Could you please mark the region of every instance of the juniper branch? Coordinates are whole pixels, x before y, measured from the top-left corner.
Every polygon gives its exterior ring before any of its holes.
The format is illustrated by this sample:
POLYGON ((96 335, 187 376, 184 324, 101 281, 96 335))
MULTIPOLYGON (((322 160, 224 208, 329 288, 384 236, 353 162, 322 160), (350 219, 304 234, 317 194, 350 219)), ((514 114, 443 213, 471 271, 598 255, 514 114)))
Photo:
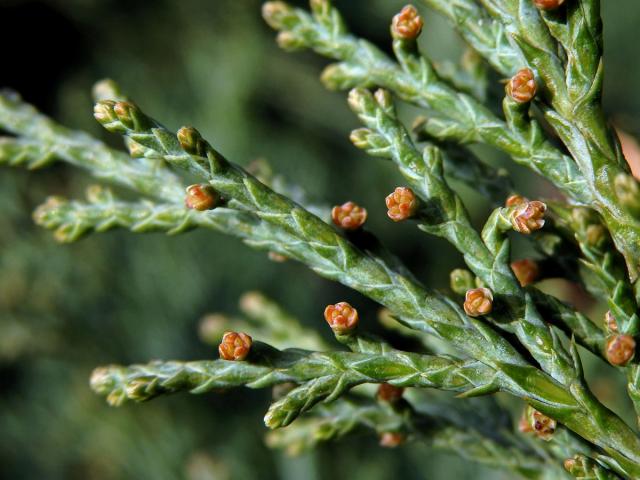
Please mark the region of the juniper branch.
POLYGON ((444 358, 397 352, 389 352, 384 354, 324 353, 291 350, 279 351, 263 344, 254 344, 248 362, 237 362, 221 360, 194 362, 155 362, 145 365, 134 365, 129 367, 111 366, 98 368, 92 375, 91 385, 96 392, 107 397, 111 404, 119 405, 128 400, 144 401, 163 394, 185 391, 192 393, 204 393, 215 389, 245 386, 252 388, 263 388, 292 381, 301 385, 271 406, 265 418, 265 423, 272 428, 288 425, 301 413, 307 410, 320 401, 331 401, 350 388, 365 383, 389 383, 399 386, 413 386, 423 388, 437 388, 461 392, 492 382, 492 370, 476 361, 460 362, 444 358))
POLYGON ((142 158, 132 159, 125 154, 112 149, 85 133, 65 128, 37 111, 30 105, 23 102, 16 93, 0 91, 0 128, 18 136, 18 139, 0 139, 0 163, 7 163, 15 165, 25 163, 33 169, 51 163, 54 159, 61 160, 88 171, 98 179, 135 190, 145 195, 164 201, 181 201, 183 197, 183 189, 177 176, 167 170, 159 161, 142 158))
MULTIPOLYGON (((458 306, 436 293, 427 292, 419 285, 389 269, 379 260, 358 250, 324 223, 291 201, 276 194, 237 167, 230 164, 192 129, 181 130, 182 147, 174 135, 146 116, 133 104, 100 103, 96 109, 97 117, 108 129, 123 133, 170 162, 188 170, 209 181, 230 200, 230 205, 251 209, 260 219, 249 242, 303 261, 322 275, 340 281, 399 313, 405 323, 419 329, 434 333, 496 371, 495 385, 520 397, 525 397, 537 408, 548 413, 604 449, 633 472, 635 453, 627 447, 638 440, 619 419, 608 412, 592 398, 577 376, 571 395, 548 379, 543 373, 527 364, 506 341, 488 326, 462 315, 458 306), (617 435, 600 433, 605 425, 617 435), (531 384, 539 384, 534 392, 531 384)), ((303 401, 307 392, 301 390, 289 400, 295 404, 303 401)), ((314 389, 321 392, 328 387, 319 381, 314 389)), ((575 355, 573 368, 581 369, 575 355)), ((287 406, 283 405, 283 416, 287 418, 287 406)), ((486 385, 473 394, 486 392, 486 385)))
POLYGON ((391 158, 425 203, 419 220, 421 229, 447 239, 462 253, 469 268, 496 294, 503 296, 510 309, 513 329, 522 343, 542 365, 543 369, 562 382, 571 382, 575 377, 571 360, 563 347, 537 313, 532 301, 524 294, 509 265, 509 247, 503 233, 499 233, 498 225, 504 224, 509 231, 512 227, 509 217, 512 209, 498 209, 492 218, 503 220, 490 222, 483 235, 498 237, 490 242, 482 238, 472 226, 462 201, 449 187, 443 177, 442 156, 437 148, 428 145, 422 155, 417 151, 408 134, 397 119, 391 99, 388 93, 378 89, 374 97, 368 90, 354 89, 349 96, 350 106, 368 128, 355 131, 352 135, 353 142, 373 155, 391 158))
POLYGON ((609 234, 599 218, 586 209, 567 206, 557 202, 551 202, 550 207, 559 225, 573 235, 579 247, 583 257, 580 261, 592 274, 599 283, 585 282, 585 286, 596 296, 603 295, 607 297, 607 302, 618 323, 618 327, 623 334, 637 335, 640 327, 637 312, 638 307, 635 297, 633 287, 626 277, 623 260, 617 251, 611 248, 609 234))
POLYGON ((550 107, 543 107, 544 114, 572 154, 594 199, 593 207, 604 217, 617 247, 624 255, 631 280, 635 281, 638 275, 637 259, 640 252, 640 224, 637 217, 635 201, 627 202, 629 188, 638 192, 638 185, 628 172, 628 167, 620 152, 617 139, 605 121, 601 105, 603 65, 602 60, 602 30, 598 0, 578 0, 567 3, 566 23, 553 14, 541 15, 531 2, 524 0, 481 0, 488 11, 501 22, 518 45, 529 64, 535 67, 545 84, 550 107), (567 58, 566 63, 557 54, 559 44, 563 48, 567 58))
POLYGON ((237 228, 245 230, 250 227, 253 220, 252 216, 221 208, 206 212, 198 212, 179 205, 158 203, 149 201, 127 202, 118 200, 108 191, 95 187, 90 190, 91 200, 87 202, 69 201, 59 197, 51 197, 34 212, 34 221, 43 227, 54 230, 56 239, 62 242, 73 242, 91 232, 103 232, 117 228, 127 229, 135 233, 156 232, 165 232, 172 235, 185 232, 196 227, 209 228, 229 235, 237 228))
POLYGON ((485 336, 490 335, 501 345, 500 356, 507 354, 510 362, 526 365, 506 342, 477 322, 470 320, 460 313, 460 309, 436 293, 427 292, 418 284, 390 269, 379 259, 361 251, 325 223, 290 200, 277 194, 238 167, 231 164, 205 142, 194 129, 187 129, 182 138, 185 149, 179 143, 177 137, 146 116, 130 103, 118 110, 113 103, 100 103, 97 108, 100 112, 99 120, 109 129, 123 133, 170 162, 198 174, 209 182, 229 200, 229 205, 251 211, 259 220, 246 237, 248 243, 280 253, 303 262, 325 277, 338 280, 396 311, 400 312, 404 321, 421 329, 433 332, 448 339, 481 357, 486 357, 485 336), (454 328, 439 328, 440 320, 433 322, 429 319, 442 319, 454 328), (464 331, 467 336, 459 343, 452 340, 464 331), (469 336, 477 338, 476 347, 470 347, 469 336), (127 121, 128 125, 119 120, 118 113, 127 121))
MULTIPOLYGON (((613 334, 620 333, 624 335, 637 336, 640 328, 640 318, 637 313, 638 305, 634 293, 634 289, 626 277, 622 260, 617 253, 608 246, 610 239, 604 226, 587 210, 579 208, 570 208, 554 202, 552 207, 560 222, 564 227, 574 234, 583 255, 581 262, 593 275, 599 282, 595 290, 596 294, 601 293, 606 297, 610 315, 615 323, 615 330, 608 333, 613 334)), ((633 402, 637 414, 640 419, 640 365, 637 358, 626 367, 628 380, 628 393, 633 402)), ((607 348, 604 340, 600 346, 602 353, 607 348)))
POLYGON ((292 8, 280 2, 266 3, 263 11, 266 21, 274 28, 281 31, 280 38, 286 38, 286 42, 280 42, 285 48, 289 45, 310 49, 341 62, 326 68, 322 78, 326 86, 333 89, 379 86, 395 92, 404 100, 427 109, 432 115, 424 125, 432 136, 461 143, 477 142, 486 143, 506 152, 517 162, 521 163, 548 178, 559 188, 582 202, 589 203, 590 197, 581 174, 572 159, 564 155, 546 140, 538 139, 534 142, 521 133, 510 128, 483 105, 471 97, 457 91, 439 79, 430 63, 416 52, 415 41, 394 40, 394 51, 399 61, 398 65, 373 45, 348 33, 338 12, 327 1, 323 0, 313 12, 313 16, 301 10, 292 8))
MULTIPOLYGON (((592 206, 605 222, 578 222, 568 206, 556 206, 560 228, 566 228, 581 249, 583 267, 592 273, 584 283, 607 297, 616 326, 632 343, 640 328, 634 284, 640 268, 640 186, 629 174, 615 137, 604 120, 600 101, 602 86, 602 34, 598 0, 570 0, 561 12, 540 13, 530 0, 423 0, 448 18, 477 53, 460 67, 436 66, 418 52, 416 39, 423 22, 419 19, 415 32, 402 36, 394 22, 394 60, 368 42, 350 35, 338 11, 326 0, 311 0, 311 14, 276 1, 265 4, 264 15, 285 48, 310 48, 339 62, 325 69, 322 80, 331 88, 383 86, 402 99, 426 109, 427 116, 418 127, 430 142, 422 155, 397 117, 387 93, 358 89, 351 96, 352 106, 368 129, 356 131, 354 140, 371 153, 392 159, 424 202, 416 218, 424 230, 444 237, 456 246, 479 279, 497 295, 496 309, 484 319, 469 318, 455 301, 425 288, 366 231, 342 235, 315 215, 304 198, 285 185, 267 185, 225 159, 191 127, 172 133, 130 103, 112 81, 97 85, 95 116, 106 129, 123 134, 130 156, 111 149, 88 135, 62 127, 24 103, 14 94, 0 93, 0 127, 12 136, 0 137, 0 163, 36 169, 60 160, 88 170, 95 177, 130 189, 153 200, 121 201, 107 190, 91 189, 86 202, 51 199, 36 211, 35 218, 64 241, 72 241, 89 232, 114 228, 179 233, 193 227, 205 227, 240 237, 251 246, 272 251, 303 262, 324 277, 342 282, 385 306, 410 329, 434 335, 459 350, 460 357, 423 355, 396 350, 380 338, 341 331, 337 338, 354 352, 324 353, 277 349, 257 343, 246 361, 156 362, 144 365, 102 367, 93 373, 92 387, 114 404, 182 391, 195 393, 240 386, 256 388, 292 382, 298 385, 273 404, 264 419, 271 428, 286 425, 321 401, 330 402, 357 385, 375 383, 455 391, 465 398, 500 391, 517 396, 599 448, 584 447, 564 430, 550 450, 584 454, 564 464, 578 478, 615 478, 615 473, 640 479, 640 438, 592 396, 586 385, 574 337, 595 352, 608 352, 610 342, 603 331, 578 312, 533 288, 521 288, 510 268, 508 230, 515 225, 517 206, 495 209, 480 235, 472 225, 461 201, 445 180, 444 162, 450 162, 448 176, 476 185, 493 196, 510 185, 502 178, 494 182, 481 178, 494 171, 473 158, 461 163, 457 146, 448 159, 436 144, 487 143, 551 180, 576 203, 592 206), (543 82, 534 109, 511 94, 503 101, 504 121, 483 104, 488 81, 482 55, 499 72, 510 75, 528 62, 543 82), (223 206, 200 212, 183 207, 181 180, 168 166, 185 171, 222 194, 223 206), (543 113, 573 157, 549 141, 536 115, 543 113), (524 358, 498 327, 514 333, 533 358, 524 358), (547 320, 560 326, 571 338, 568 352, 547 320), (605 246, 606 226, 627 267, 605 246)), ((340 435, 360 424, 379 429, 392 425, 417 435, 422 432, 421 415, 406 403, 383 412, 380 405, 355 406, 344 401, 325 408, 324 435, 340 435), (348 416, 330 412, 349 404, 348 416)), ((446 422, 428 424, 434 444, 452 446, 490 463, 494 461, 532 477, 541 473, 516 449, 446 422)), ((263 302, 259 316, 247 310, 268 331, 286 330, 288 336, 305 333, 282 312, 263 302)), ((637 360, 626 366, 631 398, 640 409, 640 368, 637 360)))
MULTIPOLYGON (((349 35, 337 11, 324 1, 314 11, 313 16, 278 2, 265 4, 264 15, 271 26, 281 31, 281 45, 309 48, 342 62, 327 68, 322 78, 329 87, 342 89, 351 87, 377 85, 395 91, 402 99, 426 108, 437 115, 423 124, 431 136, 462 142, 483 142, 505 151, 517 162, 526 165, 549 179, 561 190, 580 203, 593 205, 604 218, 611 231, 617 248, 624 254, 631 278, 635 281, 638 269, 634 259, 640 256, 640 230, 637 220, 629 213, 629 209, 638 208, 635 200, 627 201, 629 191, 639 191, 638 186, 622 167, 610 162, 594 170, 592 163, 597 151, 591 154, 584 141, 584 135, 565 118, 547 109, 546 116, 569 149, 576 161, 560 152, 539 134, 539 128, 534 120, 521 118, 520 128, 505 123, 472 98, 458 92, 439 80, 435 72, 426 59, 416 54, 415 41, 394 40, 394 50, 400 62, 401 68, 371 44, 349 35)), ((552 41, 537 11, 525 16, 531 23, 525 36, 542 59, 538 67, 544 63, 550 69, 545 78, 548 87, 563 91, 564 77, 557 67, 557 56, 550 50, 552 41)), ((507 10, 508 16, 520 18, 515 4, 521 3, 527 11, 534 8, 527 0, 510 0, 507 10)), ((589 115, 598 110, 588 100, 595 95, 590 91, 579 106, 589 115)), ((585 121, 584 131, 600 132, 601 117, 585 121)), ((497 2, 486 1, 487 8, 502 11, 497 2)), ((514 29, 506 28, 513 35, 517 35, 514 29)))
POLYGON ((505 445, 474 430, 461 428, 436 417, 420 414, 414 411, 410 407, 400 408, 363 399, 343 398, 331 404, 323 405, 316 409, 312 415, 300 419, 288 428, 269 432, 266 443, 273 448, 283 448, 293 455, 313 448, 323 442, 340 439, 356 430, 363 428, 373 431, 380 435, 386 432, 408 432, 410 440, 417 440, 433 448, 451 452, 478 463, 508 470, 522 478, 542 478, 549 473, 547 468, 541 468, 544 459, 513 446, 505 445))

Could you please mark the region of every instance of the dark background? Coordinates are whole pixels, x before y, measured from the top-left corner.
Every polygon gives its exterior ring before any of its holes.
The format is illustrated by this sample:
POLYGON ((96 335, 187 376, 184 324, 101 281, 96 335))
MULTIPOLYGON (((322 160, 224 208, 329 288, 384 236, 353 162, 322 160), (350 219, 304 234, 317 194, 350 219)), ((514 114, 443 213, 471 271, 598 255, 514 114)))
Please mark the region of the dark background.
MULTIPOLYGON (((281 478, 285 479, 492 478, 499 474, 417 445, 393 451, 381 450, 372 435, 348 438, 293 460, 264 446, 262 418, 270 392, 241 390, 220 395, 178 396, 113 410, 87 388, 90 371, 99 364, 142 362, 155 358, 211 359, 217 352, 199 341, 196 330, 200 317, 209 312, 237 313, 237 298, 247 290, 262 290, 330 340, 322 321, 323 306, 343 299, 355 304, 374 330, 377 307, 355 293, 320 278, 297 263, 276 264, 232 238, 198 231, 181 237, 135 236, 125 231, 93 236, 71 245, 57 245, 49 233, 33 226, 29 213, 51 193, 79 198, 91 179, 61 164, 39 173, 3 169, 0 178, 0 476, 4 478, 91 479, 208 479, 281 478)), ((346 106, 345 94, 326 92, 317 77, 326 61, 310 53, 286 54, 275 47, 273 32, 262 22, 258 0, 220 0, 146 1, 86 0, 0 1, 0 85, 18 90, 25 99, 68 126, 86 130, 118 147, 120 140, 107 134, 92 120, 90 91, 93 82, 107 76, 119 81, 126 93, 171 129, 192 123, 227 157, 243 165, 261 156, 316 198, 333 204, 352 199, 368 207, 370 228, 411 265, 412 270, 432 287, 447 288, 449 270, 463 263, 448 245, 416 232, 411 225, 389 225, 382 197, 401 181, 391 166, 355 150, 348 141, 348 132, 359 125, 346 106)), ((634 0, 603 1, 606 27, 606 103, 609 114, 628 131, 638 132, 640 68, 635 47, 640 4, 634 0)), ((388 49, 388 20, 404 3, 387 0, 337 1, 353 31, 388 49)), ((442 19, 427 11, 423 46, 435 59, 456 58, 462 51, 462 45, 442 19)), ((549 192, 548 187, 515 169, 522 193, 549 192)), ((488 203, 473 192, 462 190, 479 222, 488 214, 488 203)), ((610 379, 599 378, 595 370, 596 389, 610 393, 610 379)), ((498 165, 505 161, 493 152, 480 151, 498 165)))

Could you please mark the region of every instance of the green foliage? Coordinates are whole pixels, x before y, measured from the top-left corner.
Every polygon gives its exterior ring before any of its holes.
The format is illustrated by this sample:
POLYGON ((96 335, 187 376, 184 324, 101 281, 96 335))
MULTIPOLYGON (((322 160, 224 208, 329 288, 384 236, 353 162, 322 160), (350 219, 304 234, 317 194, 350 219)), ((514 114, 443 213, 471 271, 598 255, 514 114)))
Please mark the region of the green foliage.
MULTIPOLYGON (((618 478, 640 478, 640 438, 635 430, 597 399, 585 379, 579 344, 626 373, 629 398, 640 415, 640 365, 634 354, 638 328, 638 276, 640 252, 639 187, 629 170, 602 110, 602 28, 598 0, 567 0, 558 10, 540 11, 531 0, 423 1, 448 19, 473 51, 459 65, 435 66, 418 48, 419 27, 411 35, 396 26, 417 13, 407 6, 393 21, 392 38, 393 59, 373 44, 350 33, 340 12, 327 0, 311 0, 309 12, 280 2, 267 2, 261 11, 268 24, 278 31, 278 45, 288 50, 310 49, 335 61, 322 74, 322 82, 332 90, 350 89, 348 104, 364 126, 351 132, 351 142, 370 155, 390 160, 409 186, 414 205, 406 216, 422 231, 451 243, 468 267, 452 275, 453 293, 467 295, 465 301, 427 287, 368 230, 344 231, 329 222, 327 206, 311 202, 303 189, 273 174, 264 161, 246 169, 226 159, 196 128, 167 129, 126 97, 115 82, 105 80, 94 87, 94 117, 108 132, 123 135, 128 154, 84 133, 61 126, 10 92, 0 93, 0 128, 9 134, 0 139, 0 164, 37 170, 59 162, 70 164, 117 188, 89 187, 86 201, 51 197, 33 213, 36 223, 54 231, 57 241, 73 242, 87 235, 120 228, 136 233, 158 231, 174 234, 202 228, 233 236, 279 260, 290 259, 303 263, 322 277, 338 282, 388 309, 386 324, 408 346, 394 349, 385 339, 350 329, 336 331, 336 340, 350 351, 335 350, 275 303, 256 293, 241 302, 247 319, 204 318, 200 334, 207 343, 217 344, 225 330, 243 330, 256 337, 246 358, 191 361, 164 361, 96 368, 90 386, 113 406, 179 392, 202 393, 240 387, 273 388, 276 396, 264 419, 267 427, 288 429, 268 435, 270 445, 300 452, 348 435, 360 428, 376 431, 387 447, 413 439, 528 478, 618 478), (526 235, 561 276, 581 283, 595 298, 607 302, 609 323, 602 327, 556 297, 522 281, 511 265, 512 231, 526 235), (486 144, 553 183, 567 199, 544 203, 515 196, 509 174, 483 161, 468 149, 469 144, 486 144), (521 68, 532 68, 536 79, 524 101, 507 89, 500 116, 489 92, 489 66, 516 82, 521 68), (499 204, 481 229, 476 228, 462 196, 452 186, 463 183, 499 204), (483 396, 500 392, 527 403, 530 409, 520 425, 521 433, 534 432, 537 440, 515 433, 505 407, 483 396), (185 205, 185 187, 194 180, 213 189, 221 204, 199 211, 185 205), (457 392, 461 402, 476 402, 488 413, 483 419, 450 401, 440 410, 425 389, 457 392), (409 388, 403 399, 371 401, 371 384, 409 388), (409 130, 394 106, 394 96, 424 113, 409 130), (491 307, 482 311, 471 303, 478 293, 491 307)), ((10 331, 19 346, 22 327, 15 320, 10 331)))

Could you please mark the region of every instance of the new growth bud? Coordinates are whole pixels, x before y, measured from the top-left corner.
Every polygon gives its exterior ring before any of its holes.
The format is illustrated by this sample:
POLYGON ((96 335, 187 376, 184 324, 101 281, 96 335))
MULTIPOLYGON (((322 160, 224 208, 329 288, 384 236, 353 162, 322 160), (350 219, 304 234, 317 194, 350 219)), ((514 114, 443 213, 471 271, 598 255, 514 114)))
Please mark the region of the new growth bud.
POLYGON ((137 107, 133 104, 129 102, 123 101, 119 101, 121 102, 116 102, 113 108, 114 113, 116 114, 118 118, 126 127, 130 129, 134 129, 134 118, 137 111, 137 107))
POLYGON ((515 231, 524 234, 529 234, 542 228, 545 223, 544 217, 547 207, 543 202, 537 201, 531 201, 518 204, 511 214, 511 223, 515 231))
POLYGON ((275 30, 279 30, 292 26, 290 25, 292 18, 295 18, 295 13, 292 7, 281 1, 271 1, 265 3, 262 8, 262 15, 267 24, 275 30))
POLYGON ((90 385, 91 389, 98 393, 103 395, 108 393, 112 391, 114 387, 114 380, 110 372, 109 368, 103 367, 99 367, 94 369, 91 375, 90 380, 90 385))
POLYGON ((195 184, 189 186, 186 190, 185 204, 186 208, 202 211, 213 209, 218 203, 220 198, 215 190, 210 185, 204 184, 195 184))
POLYGON ((424 23, 416 8, 412 5, 407 5, 398 14, 393 17, 391 28, 391 33, 393 38, 403 40, 415 40, 421 33, 424 23))
POLYGON ((376 396, 378 400, 383 402, 394 403, 401 399, 404 391, 404 388, 394 386, 387 383, 382 383, 378 388, 376 396))
POLYGON ((534 73, 531 69, 525 68, 517 72, 508 82, 505 89, 508 96, 518 103, 527 103, 533 100, 537 91, 537 86, 534 73))
POLYGON ((125 133, 129 130, 138 131, 142 131, 150 128, 152 123, 140 110, 136 105, 130 102, 122 101, 117 102, 110 100, 104 100, 96 103, 94 107, 94 118, 106 129, 112 132, 125 133))
POLYGON ((539 9, 547 11, 554 10, 558 8, 563 5, 565 0, 533 0, 534 5, 539 9))
POLYGON ((469 290, 474 288, 475 284, 475 278, 473 274, 469 270, 463 269, 454 269, 450 274, 450 286, 452 290, 456 293, 460 295, 464 295, 469 290))
POLYGON ((359 128, 352 131, 350 135, 350 140, 354 146, 360 149, 367 149, 370 145, 369 139, 372 134, 371 130, 367 128, 359 128))
POLYGON ((221 359, 231 361, 243 361, 249 354, 252 343, 252 338, 248 335, 244 333, 230 332, 225 332, 218 348, 219 354, 221 359))
POLYGON ((376 90, 374 94, 374 98, 376 102, 379 106, 385 110, 393 109, 393 99, 391 94, 388 90, 380 88, 376 90))
POLYGON ((325 319, 335 334, 341 335, 348 334, 356 328, 359 319, 357 310, 348 303, 346 302, 340 302, 334 305, 329 305, 325 308, 324 315, 325 319))
POLYGON ((402 221, 414 216, 419 206, 419 202, 414 193, 410 188, 404 187, 397 187, 394 191, 386 197, 385 202, 388 209, 387 215, 391 219, 396 222, 402 221))
POLYGON ((64 197, 58 196, 49 196, 44 203, 37 207, 32 215, 34 222, 38 225, 47 227, 58 211, 68 205, 68 201, 64 197))
POLYGON ((511 263, 511 267, 521 286, 524 287, 533 283, 538 279, 540 273, 538 264, 534 260, 528 259, 521 259, 523 260, 518 260, 511 263))
POLYGON ((332 219, 334 224, 342 229, 351 231, 359 229, 365 222, 367 218, 367 210, 353 202, 349 201, 340 206, 333 207, 331 214, 332 219))
POLYGON ((635 353, 636 343, 633 337, 629 335, 616 335, 608 339, 606 346, 606 357, 610 364, 617 366, 624 366, 634 357, 635 353))
POLYGON ((101 100, 94 105, 94 118, 100 123, 104 125, 118 119, 114 112, 113 109, 115 102, 111 100, 101 100))
POLYGON ((278 33, 276 40, 277 45, 284 50, 288 51, 292 51, 304 48, 306 45, 304 39, 290 31, 285 30, 278 33))
POLYGON ((183 127, 178 130, 176 135, 182 149, 188 154, 202 157, 206 156, 207 145, 198 130, 193 127, 183 127))
POLYGON ((328 89, 334 91, 345 90, 350 87, 352 87, 354 83, 349 66, 342 63, 333 63, 325 67, 321 74, 320 79, 323 85, 328 89))
POLYGON ((475 288, 467 291, 465 297, 464 310, 467 315, 472 317, 476 317, 489 314, 492 310, 493 302, 493 296, 491 291, 486 288, 475 288))

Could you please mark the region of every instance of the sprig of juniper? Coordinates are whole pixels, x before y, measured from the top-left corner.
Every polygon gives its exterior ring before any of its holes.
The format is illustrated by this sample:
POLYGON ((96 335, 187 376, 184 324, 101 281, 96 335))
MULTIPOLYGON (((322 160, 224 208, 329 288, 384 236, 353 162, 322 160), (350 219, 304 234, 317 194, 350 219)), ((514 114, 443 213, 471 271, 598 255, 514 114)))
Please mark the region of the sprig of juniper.
POLYGON ((494 17, 500 20, 517 44, 529 64, 537 70, 546 87, 544 96, 549 105, 542 105, 545 116, 570 151, 581 171, 594 198, 593 207, 603 216, 618 249, 625 257, 632 281, 637 278, 640 229, 636 213, 636 202, 629 193, 638 190, 637 182, 631 177, 615 136, 604 119, 601 104, 603 65, 602 60, 602 29, 599 0, 579 0, 567 2, 566 11, 541 14, 532 2, 517 0, 483 0, 481 2, 494 17), (566 60, 556 53, 561 49, 566 60), (562 14, 566 15, 566 21, 562 21, 562 14))
POLYGON ((406 324, 421 330, 437 334, 492 369, 492 383, 483 385, 470 394, 486 393, 499 388, 524 398, 541 410, 557 418, 589 440, 602 447, 622 465, 632 471, 634 465, 627 460, 633 457, 633 438, 622 423, 595 403, 576 399, 520 357, 508 342, 483 323, 466 317, 457 306, 439 294, 427 292, 419 285, 389 269, 382 261, 357 249, 326 224, 283 197, 277 195, 278 202, 271 206, 258 196, 254 199, 247 191, 257 192, 271 198, 276 194, 236 167, 227 166, 226 161, 189 129, 187 148, 196 153, 186 154, 175 137, 142 114, 136 107, 129 103, 121 104, 107 102, 99 104, 98 117, 112 128, 127 133, 155 159, 164 158, 171 164, 177 164, 208 179, 212 178, 207 162, 217 162, 218 169, 215 184, 224 186, 230 208, 220 210, 232 221, 242 218, 247 221, 233 233, 245 238, 251 244, 301 260, 323 275, 339 280, 398 312, 406 324), (267 215, 263 210, 274 207, 279 208, 278 215, 295 220, 279 227, 277 215, 267 215), (606 428, 610 431, 606 436, 602 431, 606 428), (622 437, 610 434, 611 429, 622 437), (122 122, 119 115, 128 123, 129 127, 122 122), (312 219, 307 223, 300 218, 312 219), (239 195, 232 195, 237 188, 239 195))
POLYGON ((390 351, 383 354, 366 354, 331 352, 324 353, 295 350, 279 351, 265 344, 253 343, 249 362, 240 362, 221 360, 193 362, 154 362, 145 365, 99 367, 92 376, 91 385, 96 392, 106 396, 111 404, 119 405, 128 400, 144 401, 163 394, 187 391, 194 393, 204 393, 215 389, 245 386, 252 388, 263 388, 283 383, 294 382, 300 385, 272 405, 265 417, 265 423, 272 428, 288 425, 300 414, 322 400, 331 401, 352 387, 365 383, 388 383, 399 386, 429 387, 462 392, 490 383, 492 379, 491 369, 476 361, 462 362, 445 358, 390 351))
MULTIPOLYGON (((453 453, 467 459, 484 465, 507 470, 521 478, 549 478, 550 470, 555 470, 558 474, 558 467, 552 463, 545 465, 545 458, 529 451, 523 451, 519 446, 504 444, 469 428, 462 428, 443 419, 415 412, 407 403, 393 404, 352 397, 344 397, 333 403, 324 405, 315 409, 313 413, 303 417, 287 428, 269 432, 267 436, 267 444, 274 448, 282 448, 291 454, 296 454, 312 449, 323 442, 337 440, 362 429, 372 430, 380 436, 390 432, 397 432, 409 441, 417 441, 425 444, 432 448, 453 453)), ((560 473, 556 478, 563 478, 560 473)))
POLYGON ((563 154, 539 134, 531 135, 529 131, 513 129, 482 104, 473 98, 457 91, 439 78, 428 60, 418 54, 414 40, 394 38, 393 47, 399 63, 394 62, 372 44, 349 34, 339 12, 327 1, 312 2, 311 15, 302 10, 293 8, 282 2, 267 2, 263 9, 263 14, 269 25, 280 31, 278 39, 280 45, 287 49, 310 48, 320 54, 340 61, 327 67, 322 75, 323 84, 332 89, 345 89, 357 86, 378 86, 394 92, 402 99, 427 109, 429 116, 423 124, 430 136, 459 143, 482 142, 505 151, 516 161, 528 166, 549 179, 561 189, 583 202, 588 203, 590 199, 581 174, 571 158, 563 154))
POLYGON ((325 69, 322 81, 331 88, 342 89, 357 86, 380 86, 396 92, 402 99, 426 108, 431 115, 423 125, 431 136, 462 142, 482 142, 503 150, 514 159, 546 177, 576 201, 593 206, 605 219, 617 247, 625 257, 631 278, 635 281, 638 269, 635 260, 640 250, 640 228, 633 212, 638 210, 634 192, 638 192, 638 185, 627 172, 617 146, 603 119, 600 107, 601 73, 599 58, 599 7, 596 1, 582 1, 571 7, 567 29, 568 52, 573 53, 566 80, 553 37, 530 0, 484 1, 483 5, 496 17, 533 67, 538 70, 552 96, 552 108, 543 108, 546 117, 572 153, 573 160, 547 142, 538 122, 528 115, 528 108, 507 98, 505 104, 506 124, 473 98, 457 91, 438 78, 435 70, 425 58, 417 54, 415 38, 394 38, 394 51, 400 64, 395 63, 374 46, 349 34, 339 14, 328 1, 312 2, 312 15, 279 2, 268 2, 262 12, 270 25, 281 32, 278 38, 280 45, 287 49, 308 48, 341 62, 325 69), (584 52, 576 53, 583 42, 587 47, 584 52))
POLYGON ((38 168, 49 164, 55 160, 67 162, 77 167, 87 170, 98 179, 129 188, 148 196, 165 202, 183 198, 183 189, 177 176, 168 171, 161 161, 142 158, 131 159, 128 155, 110 148, 86 133, 65 128, 37 111, 30 105, 22 101, 16 93, 6 91, 0 93, 0 128, 18 136, 18 138, 2 137, 0 141, 0 162, 15 166, 24 165, 30 168, 38 168))
MULTIPOLYGON (((458 356, 423 355, 396 350, 379 338, 342 332, 336 337, 354 352, 281 351, 256 342, 245 361, 207 360, 200 362, 155 362, 145 365, 103 367, 93 372, 92 387, 115 404, 186 390, 195 393, 243 385, 255 388, 293 382, 298 385, 273 404, 265 419, 270 427, 284 426, 319 402, 333 400, 358 384, 373 383, 450 390, 469 396, 505 391, 525 400, 550 423, 558 421, 605 452, 594 456, 613 470, 635 478, 640 477, 640 440, 623 422, 594 398, 584 382, 581 363, 573 339, 568 351, 542 313, 594 351, 605 348, 610 362, 622 365, 634 354, 630 346, 638 327, 634 289, 640 241, 638 185, 628 173, 614 137, 603 120, 601 106, 601 31, 597 0, 570 0, 564 13, 542 13, 528 0, 492 0, 447 2, 424 0, 454 22, 469 44, 499 72, 511 75, 526 63, 536 71, 524 73, 528 95, 508 94, 503 101, 504 121, 483 104, 486 72, 477 58, 461 70, 437 68, 419 53, 416 41, 423 23, 412 8, 403 10, 392 28, 395 61, 371 44, 349 34, 339 12, 326 0, 311 0, 311 14, 279 2, 267 2, 262 12, 271 26, 279 30, 278 42, 286 48, 310 48, 339 62, 326 68, 322 80, 332 88, 380 86, 425 109, 427 114, 419 123, 420 138, 430 140, 423 156, 396 115, 389 94, 379 91, 375 96, 360 88, 351 93, 350 103, 368 129, 353 132, 354 143, 372 153, 392 159, 423 202, 413 213, 424 230, 442 236, 456 246, 483 285, 473 292, 483 303, 483 311, 472 311, 437 292, 425 288, 379 245, 362 245, 362 238, 337 231, 302 205, 278 192, 226 159, 189 126, 173 134, 126 99, 114 84, 102 83, 96 91, 95 117, 107 130, 123 134, 131 158, 84 134, 65 129, 20 101, 15 94, 0 94, 0 127, 16 136, 0 138, 0 162, 37 168, 59 159, 88 170, 95 177, 130 189, 149 199, 124 202, 106 190, 91 189, 86 203, 53 199, 35 213, 37 221, 56 230, 58 239, 71 241, 88 232, 120 227, 138 231, 158 230, 177 233, 193 227, 208 227, 240 237, 249 244, 303 262, 324 277, 337 280, 385 306, 408 327, 438 337, 457 349, 458 356), (471 183, 492 171, 471 157, 465 166, 448 143, 485 143, 508 153, 513 159, 549 179, 575 202, 593 207, 603 219, 602 238, 608 229, 618 251, 624 256, 631 281, 589 229, 557 206, 558 225, 574 234, 585 264, 594 275, 584 282, 609 297, 611 313, 625 340, 623 362, 610 356, 612 345, 584 316, 549 296, 521 286, 510 269, 508 231, 514 228, 528 234, 531 225, 518 218, 528 201, 516 198, 492 213, 480 235, 472 226, 461 201, 445 180, 445 162, 454 167, 449 176, 471 183), (197 178, 199 192, 210 192, 201 209, 183 207, 182 173, 197 178), (540 111, 572 155, 551 143, 536 115, 540 111), (488 314, 496 294, 496 310, 482 319, 472 317, 488 314), (532 110, 535 87, 540 90, 532 110)), ((611 478, 607 468, 586 458, 564 466, 577 475, 611 478)), ((640 369, 635 362, 628 365, 630 395, 639 404, 640 369)), ((494 194, 507 184, 481 181, 482 188, 494 194)))

